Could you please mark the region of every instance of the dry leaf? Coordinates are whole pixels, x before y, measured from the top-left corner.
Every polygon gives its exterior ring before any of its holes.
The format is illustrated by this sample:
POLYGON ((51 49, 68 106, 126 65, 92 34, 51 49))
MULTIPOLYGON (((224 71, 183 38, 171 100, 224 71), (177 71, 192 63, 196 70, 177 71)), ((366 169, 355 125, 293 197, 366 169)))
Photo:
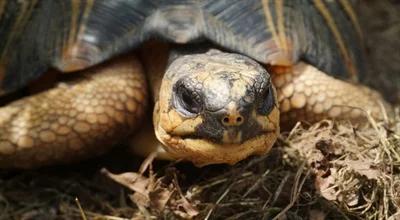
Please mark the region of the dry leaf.
POLYGON ((164 209, 171 197, 175 191, 176 190, 170 190, 165 188, 159 187, 156 189, 155 189, 149 193, 150 202, 152 207, 160 211, 164 210, 164 209))
POLYGON ((333 187, 335 183, 335 178, 331 175, 325 178, 322 177, 318 175, 316 176, 315 185, 317 190, 321 195, 323 197, 328 200, 332 201, 337 200, 337 193, 334 187, 333 187))
POLYGON ((121 174, 115 174, 111 173, 106 169, 102 169, 102 172, 110 178, 135 192, 129 198, 140 208, 149 208, 158 214, 163 212, 167 206, 172 212, 181 217, 186 219, 190 219, 199 214, 198 210, 185 198, 179 186, 175 170, 170 170, 170 176, 166 175, 161 178, 157 178, 153 173, 151 165, 155 155, 152 154, 143 162, 138 173, 134 172, 129 172, 121 174), (147 171, 149 171, 149 177, 142 175, 147 171))
POLYGON ((108 170, 104 168, 100 171, 111 179, 132 190, 143 194, 145 195, 148 194, 147 187, 150 183, 149 178, 144 177, 140 174, 133 172, 128 172, 120 174, 114 174, 108 171, 108 170))
POLYGON ((365 176, 369 179, 377 180, 383 175, 380 171, 370 165, 374 165, 373 161, 347 160, 343 161, 338 161, 337 164, 341 165, 353 170, 355 172, 361 175, 365 176))

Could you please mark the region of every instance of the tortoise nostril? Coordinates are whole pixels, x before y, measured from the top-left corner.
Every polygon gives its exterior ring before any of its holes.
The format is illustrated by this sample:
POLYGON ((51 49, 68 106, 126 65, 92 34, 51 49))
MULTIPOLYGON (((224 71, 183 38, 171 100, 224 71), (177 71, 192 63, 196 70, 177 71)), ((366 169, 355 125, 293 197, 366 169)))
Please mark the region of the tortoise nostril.
POLYGON ((245 119, 241 116, 226 116, 222 118, 222 121, 221 119, 223 125, 228 126, 238 126, 242 124, 244 120, 245 119))

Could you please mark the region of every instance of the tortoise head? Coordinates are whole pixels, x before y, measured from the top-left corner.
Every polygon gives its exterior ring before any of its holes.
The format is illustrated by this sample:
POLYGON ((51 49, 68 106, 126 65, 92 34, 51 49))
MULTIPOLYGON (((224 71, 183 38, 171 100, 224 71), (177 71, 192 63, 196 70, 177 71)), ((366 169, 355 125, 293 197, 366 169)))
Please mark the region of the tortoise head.
POLYGON ((256 62, 242 55, 222 52, 215 50, 211 50, 206 53, 200 54, 184 55, 174 60, 168 67, 161 85, 159 98, 155 106, 153 118, 157 138, 164 144, 166 150, 173 157, 191 161, 200 166, 217 163, 224 163, 233 164, 253 154, 264 154, 269 150, 275 141, 279 132, 279 114, 275 90, 271 83, 269 75, 265 69, 256 62))

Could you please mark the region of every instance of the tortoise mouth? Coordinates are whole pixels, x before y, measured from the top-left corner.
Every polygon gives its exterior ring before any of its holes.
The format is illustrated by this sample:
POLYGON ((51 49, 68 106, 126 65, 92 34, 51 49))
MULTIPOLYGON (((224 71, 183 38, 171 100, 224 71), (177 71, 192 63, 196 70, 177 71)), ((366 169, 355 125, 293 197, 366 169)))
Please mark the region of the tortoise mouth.
POLYGON ((226 163, 232 165, 252 155, 262 155, 268 152, 276 141, 279 133, 279 129, 275 129, 264 133, 249 139, 241 143, 216 143, 203 138, 196 138, 192 136, 188 136, 184 137, 180 136, 172 136, 166 133, 164 129, 160 126, 156 126, 154 130, 159 141, 163 144, 164 148, 172 158, 185 160, 193 162, 196 166, 200 167, 211 164, 217 164, 226 163))
POLYGON ((262 132, 256 135, 238 142, 233 139, 228 139, 232 141, 214 141, 207 136, 202 136, 194 129, 194 125, 198 125, 201 121, 201 117, 190 119, 189 123, 181 118, 175 110, 167 111, 161 111, 157 102, 153 114, 153 121, 156 137, 162 144, 164 149, 172 159, 177 159, 190 161, 199 167, 211 164, 220 164, 224 163, 232 165, 252 155, 262 155, 267 153, 271 148, 275 142, 280 132, 279 123, 279 111, 276 107, 268 116, 258 116, 256 120, 261 121, 259 125, 262 125, 262 132))
POLYGON ((179 159, 193 162, 196 166, 200 167, 211 164, 217 164, 226 163, 232 165, 252 155, 262 155, 268 152, 275 142, 280 132, 279 125, 279 112, 276 108, 270 116, 269 124, 274 126, 264 128, 262 133, 239 143, 227 143, 215 142, 209 139, 188 134, 184 135, 174 134, 169 133, 164 127, 165 125, 161 122, 160 118, 165 118, 162 111, 158 107, 158 103, 156 103, 155 110, 153 114, 153 121, 156 137, 162 144, 165 151, 174 159, 179 159))

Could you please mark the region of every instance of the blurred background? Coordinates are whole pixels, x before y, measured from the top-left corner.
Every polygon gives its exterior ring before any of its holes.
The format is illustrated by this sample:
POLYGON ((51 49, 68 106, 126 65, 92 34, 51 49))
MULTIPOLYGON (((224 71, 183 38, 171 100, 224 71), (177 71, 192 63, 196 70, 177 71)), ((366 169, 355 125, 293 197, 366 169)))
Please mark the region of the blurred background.
POLYGON ((366 83, 383 92, 389 101, 400 103, 400 0, 362 0, 359 5, 359 20, 364 30, 364 34, 366 42, 367 52, 367 60, 368 64, 367 69, 367 75, 368 75, 366 83))

